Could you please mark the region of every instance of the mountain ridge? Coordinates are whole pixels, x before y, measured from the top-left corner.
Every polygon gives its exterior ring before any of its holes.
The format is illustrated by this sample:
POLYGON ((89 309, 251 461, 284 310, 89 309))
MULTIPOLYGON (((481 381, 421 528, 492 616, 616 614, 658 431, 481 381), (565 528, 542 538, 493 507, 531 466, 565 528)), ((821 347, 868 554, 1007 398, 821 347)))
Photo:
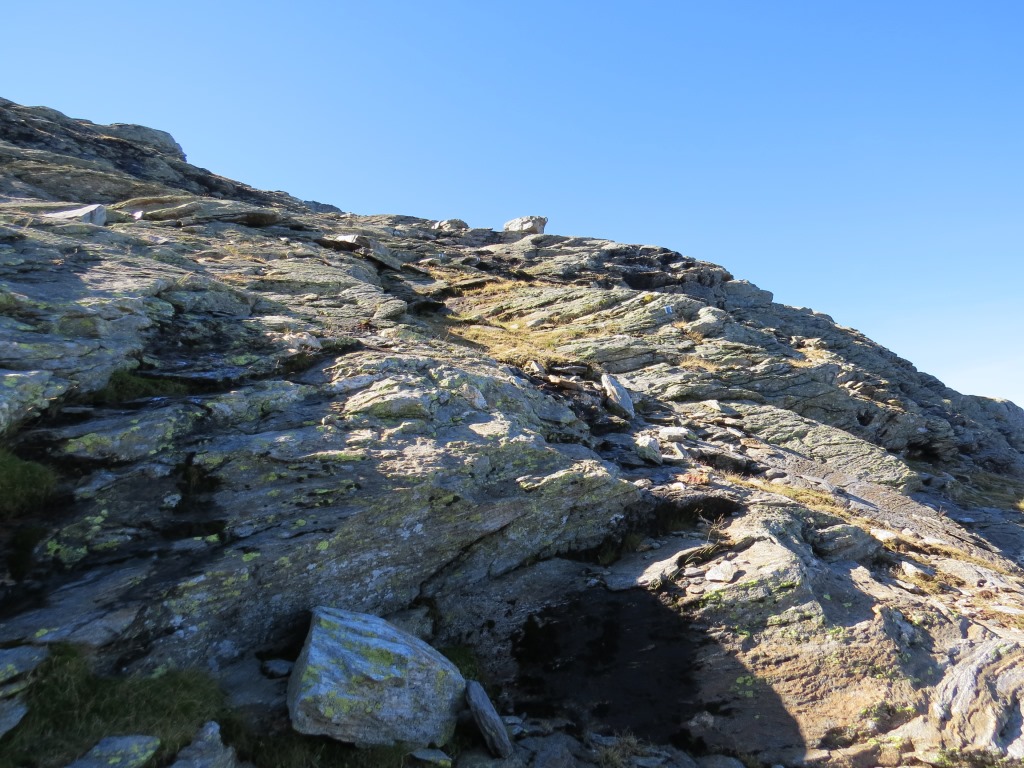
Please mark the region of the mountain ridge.
POLYGON ((70 642, 87 647, 105 669, 142 671, 204 663, 223 680, 257 681, 270 710, 282 692, 259 672, 258 658, 289 654, 317 604, 386 615, 438 644, 468 645, 482 654, 505 709, 546 703, 582 722, 601 718, 580 703, 525 689, 516 649, 534 626, 559 625, 567 605, 585 613, 594 593, 617 611, 695 625, 691 687, 672 737, 698 751, 744 753, 765 764, 924 759, 942 749, 989 749, 1024 757, 1024 738, 1012 731, 1024 688, 1011 669, 1024 656, 1021 503, 1024 498, 1024 410, 1007 401, 961 395, 859 333, 815 311, 774 304, 772 295, 719 267, 662 247, 524 231, 501 232, 406 216, 360 216, 278 192, 263 192, 189 165, 172 136, 139 126, 100 126, 0 100, 0 362, 5 382, 0 424, 16 454, 53 466, 60 492, 40 509, 14 516, 12 528, 37 537, 27 549, 8 534, 2 644, 70 642), (865 716, 883 702, 903 715, 865 716))

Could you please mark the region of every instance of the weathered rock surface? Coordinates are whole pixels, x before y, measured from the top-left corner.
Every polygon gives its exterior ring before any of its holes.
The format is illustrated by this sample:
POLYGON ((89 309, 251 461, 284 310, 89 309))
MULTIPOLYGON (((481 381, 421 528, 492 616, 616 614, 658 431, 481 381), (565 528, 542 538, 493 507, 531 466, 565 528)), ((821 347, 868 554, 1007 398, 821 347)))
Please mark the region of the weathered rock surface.
POLYGON ((547 217, 535 216, 524 216, 509 221, 505 223, 503 228, 505 232, 517 232, 529 234, 543 234, 546 225, 548 221, 547 217))
POLYGON ((191 743, 179 752, 170 768, 243 768, 250 765, 240 763, 233 748, 225 746, 221 738, 220 727, 218 723, 211 721, 204 725, 191 743))
MULTIPOLYGON (((201 665, 226 679, 271 658, 285 671, 317 605, 400 618, 434 644, 474 648, 504 714, 542 703, 572 728, 633 731, 654 741, 700 744, 710 754, 747 754, 764 763, 898 764, 946 750, 990 750, 1020 756, 1019 668, 1024 659, 1024 529, 1024 411, 1011 403, 961 395, 829 316, 772 302, 772 295, 716 266, 662 247, 545 234, 543 217, 528 217, 501 232, 405 216, 362 216, 246 186, 190 165, 170 135, 140 126, 103 126, 0 100, 0 431, 16 454, 47 464, 59 477, 57 492, 46 505, 3 521, 0 640, 6 649, 69 642, 86 647, 107 672, 201 665), (598 654, 577 678, 585 653, 563 657, 557 643, 538 646, 560 661, 525 681, 537 637, 598 654)), ((595 755, 555 727, 518 737, 508 763, 590 764, 595 755)), ((640 768, 686 764, 686 756, 634 754, 640 768)), ((6 719, 16 721, 18 694, 8 691, 6 719)))
POLYGON ((17 726, 28 712, 24 694, 30 683, 29 675, 49 656, 49 649, 30 646, 20 646, 12 648, 0 650, 0 737, 17 726))
POLYGON ((337 740, 362 745, 442 746, 452 737, 467 684, 453 663, 418 638, 406 634, 378 617, 323 607, 314 609, 309 636, 292 673, 288 691, 288 705, 293 725, 300 733, 329 736, 337 740))
POLYGON ((482 685, 478 681, 468 680, 466 690, 466 699, 475 722, 483 735, 488 748, 494 756, 503 759, 511 756, 513 749, 507 730, 502 722, 482 685))
POLYGON ((139 735, 106 737, 82 757, 70 764, 66 768, 110 768, 114 766, 121 768, 140 768, 148 763, 160 745, 160 739, 151 736, 139 735))

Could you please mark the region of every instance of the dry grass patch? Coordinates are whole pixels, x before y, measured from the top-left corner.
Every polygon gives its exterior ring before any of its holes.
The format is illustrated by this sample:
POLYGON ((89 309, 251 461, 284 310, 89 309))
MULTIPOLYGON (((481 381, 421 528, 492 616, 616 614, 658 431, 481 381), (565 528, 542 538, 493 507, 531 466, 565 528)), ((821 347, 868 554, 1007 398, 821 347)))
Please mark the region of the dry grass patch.
POLYGON ((723 366, 719 363, 714 361, 691 355, 687 357, 681 358, 675 363, 676 367, 683 369, 704 371, 711 372, 720 370, 723 366))
POLYGON ((748 488, 784 496, 812 510, 828 514, 833 514, 846 518, 850 517, 848 510, 830 493, 813 489, 796 487, 778 483, 774 483, 758 478, 748 478, 733 474, 728 474, 724 477, 728 482, 748 488))
POLYGON ((443 329, 445 341, 460 342, 484 350, 497 360, 521 366, 532 359, 546 364, 571 362, 568 358, 556 351, 558 347, 586 335, 582 329, 569 327, 551 330, 533 331, 492 324, 450 324, 443 329))
POLYGON ((957 478, 957 482, 950 485, 949 494, 951 499, 962 506, 991 507, 1024 512, 1024 479, 1006 476, 984 471, 980 471, 967 476, 957 478))
POLYGON ((836 362, 834 353, 827 350, 822 349, 806 348, 797 351, 804 356, 802 359, 789 358, 787 361, 793 368, 811 368, 824 364, 836 362))

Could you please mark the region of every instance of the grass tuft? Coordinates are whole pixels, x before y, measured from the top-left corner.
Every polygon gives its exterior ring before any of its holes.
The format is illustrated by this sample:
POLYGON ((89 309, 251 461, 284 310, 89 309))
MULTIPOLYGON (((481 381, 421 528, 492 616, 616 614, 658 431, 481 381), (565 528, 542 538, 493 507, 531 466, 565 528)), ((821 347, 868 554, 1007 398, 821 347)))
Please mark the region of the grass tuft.
POLYGON ((402 746, 366 748, 362 749, 323 737, 306 736, 290 730, 273 733, 254 730, 235 718, 228 718, 221 722, 223 741, 234 747, 240 759, 249 761, 259 768, 320 768, 324 766, 335 768, 401 768, 407 750, 402 746))
POLYGON ((837 501, 832 494, 814 489, 796 487, 778 483, 773 483, 757 478, 747 478, 733 474, 726 474, 726 480, 730 483, 783 496, 790 499, 807 508, 820 512, 848 518, 850 513, 841 502, 837 501))
POLYGON ((28 713, 19 725, 5 737, 0 752, 0 768, 59 768, 78 758, 104 737, 115 735, 143 734, 157 736, 162 740, 156 761, 166 760, 191 741, 200 727, 222 711, 222 695, 216 683, 199 671, 170 671, 158 676, 100 677, 91 671, 88 661, 73 646, 51 646, 51 656, 37 671, 27 694, 28 713))
POLYGON ((600 768, 629 768, 633 763, 633 758, 642 755, 644 751, 644 744, 633 734, 628 732, 617 735, 615 743, 610 745, 600 747, 597 751, 597 763, 600 768))
POLYGON ((38 463, 21 459, 6 450, 0 449, 0 520, 29 513, 41 506, 52 494, 57 482, 57 476, 51 469, 38 463))
POLYGON ((446 646, 438 649, 441 653, 458 668, 463 677, 469 680, 481 680, 481 665, 479 659, 471 648, 467 646, 446 646))

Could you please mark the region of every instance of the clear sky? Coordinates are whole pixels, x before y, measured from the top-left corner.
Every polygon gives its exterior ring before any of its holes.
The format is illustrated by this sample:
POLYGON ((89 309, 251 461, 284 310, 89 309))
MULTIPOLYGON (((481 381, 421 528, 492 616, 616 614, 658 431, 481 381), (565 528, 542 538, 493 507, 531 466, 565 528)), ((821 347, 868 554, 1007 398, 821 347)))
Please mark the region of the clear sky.
POLYGON ((1017 0, 905 0, 537 1, 271 2, 224 0, 84 4, 60 1, 5 3, 0 95, 22 104, 43 105, 99 123, 134 122, 170 131, 194 163, 261 188, 280 189, 359 213, 401 213, 430 218, 461 217, 474 226, 495 227, 518 215, 547 215, 549 232, 663 245, 720 265, 774 293, 779 302, 815 308, 879 341, 962 392, 1024 400, 1024 4, 1017 0))

